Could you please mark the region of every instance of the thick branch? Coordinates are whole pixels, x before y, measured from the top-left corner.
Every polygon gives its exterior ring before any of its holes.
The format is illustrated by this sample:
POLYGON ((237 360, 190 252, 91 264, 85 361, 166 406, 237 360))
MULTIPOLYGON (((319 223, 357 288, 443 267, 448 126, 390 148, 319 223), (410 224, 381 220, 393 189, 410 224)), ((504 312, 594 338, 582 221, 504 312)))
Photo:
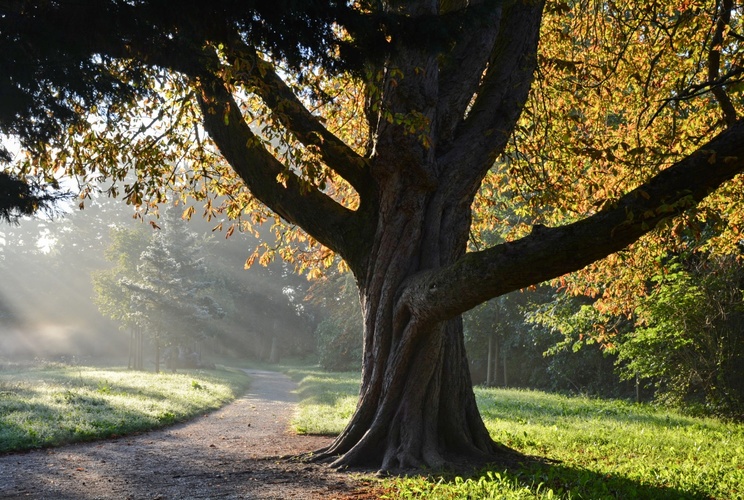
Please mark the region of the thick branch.
MULTIPOLYGON (((716 20, 714 34, 711 41, 711 47, 708 56, 708 82, 715 82, 719 77, 720 62, 724 31, 729 24, 731 19, 731 15, 734 5, 734 0, 722 0, 719 5, 720 10, 716 20)), ((737 119, 736 111, 731 100, 725 90, 723 86, 711 86, 711 90, 716 99, 721 107, 727 126, 733 125, 737 119)))
POLYGON ((488 299, 580 269, 593 262, 622 249, 656 227, 662 221, 679 214, 702 200, 722 184, 744 170, 744 121, 740 120, 700 149, 627 194, 611 207, 576 223, 554 228, 536 227, 531 234, 517 241, 501 244, 486 250, 467 254, 452 266, 418 276, 407 289, 406 293, 412 310, 433 320, 443 320, 460 314, 488 299))
POLYGON ((324 245, 340 254, 354 268, 360 265, 361 252, 360 248, 365 240, 364 225, 360 214, 342 206, 316 188, 303 184, 297 176, 288 170, 264 147, 245 121, 236 102, 221 80, 205 75, 198 80, 200 93, 199 100, 204 118, 204 126, 230 165, 243 180, 253 195, 272 210, 291 223, 298 225, 324 245))
POLYGON ((487 10, 482 3, 467 8, 477 9, 482 14, 462 35, 442 66, 440 71, 436 137, 446 144, 457 125, 462 120, 466 110, 480 82, 499 31, 502 10, 501 5, 494 5, 494 2, 487 2, 487 10))
POLYGON ((486 74, 478 90, 478 95, 467 117, 456 130, 453 148, 437 160, 446 174, 441 184, 463 189, 463 193, 452 193, 456 196, 470 197, 497 156, 502 152, 526 101, 533 78, 540 25, 542 17, 543 1, 533 2, 517 2, 504 14, 486 74))
POLYGON ((251 56, 255 63, 251 76, 251 83, 255 85, 251 90, 255 91, 267 105, 275 112, 277 119, 305 145, 317 147, 321 154, 323 161, 343 178, 363 197, 373 185, 366 159, 355 152, 345 143, 325 128, 316 117, 305 107, 292 90, 277 74, 272 65, 262 60, 254 52, 251 56))

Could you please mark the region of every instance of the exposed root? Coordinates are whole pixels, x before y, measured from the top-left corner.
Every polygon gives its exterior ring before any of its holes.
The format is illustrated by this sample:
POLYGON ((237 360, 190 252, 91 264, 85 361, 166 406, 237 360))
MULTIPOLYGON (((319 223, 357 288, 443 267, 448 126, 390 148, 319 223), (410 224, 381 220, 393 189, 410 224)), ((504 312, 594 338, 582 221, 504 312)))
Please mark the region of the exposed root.
POLYGON ((288 460, 293 461, 305 463, 329 463, 338 458, 337 456, 326 452, 327 448, 323 448, 318 450, 308 452, 297 455, 290 456, 286 457, 288 460))

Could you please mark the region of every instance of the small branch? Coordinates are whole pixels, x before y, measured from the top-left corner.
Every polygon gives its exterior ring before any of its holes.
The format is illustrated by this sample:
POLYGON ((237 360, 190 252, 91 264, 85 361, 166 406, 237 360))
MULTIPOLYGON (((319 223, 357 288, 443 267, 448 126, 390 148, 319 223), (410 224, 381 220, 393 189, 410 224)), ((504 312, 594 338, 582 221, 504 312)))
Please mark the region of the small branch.
POLYGON ((710 81, 700 84, 690 86, 677 96, 666 99, 662 101, 662 105, 657 110, 647 124, 646 128, 650 127, 654 121, 667 105, 673 102, 679 102, 694 99, 710 92, 715 94, 714 89, 719 87, 722 91, 722 86, 743 82, 744 78, 734 78, 744 74, 744 68, 738 67, 728 72, 714 81, 710 81))
MULTIPOLYGON (((707 81, 703 83, 690 86, 678 95, 664 100, 645 127, 649 128, 666 106, 672 102, 686 101, 703 95, 709 92, 712 93, 721 108, 726 126, 731 127, 737 120, 737 114, 734 106, 724 87, 729 84, 741 82, 743 79, 736 77, 744 73, 744 68, 734 66, 731 70, 720 77, 721 50, 724 32, 731 19, 731 13, 734 7, 734 0, 720 0, 720 12, 716 19, 714 31, 709 43, 710 47, 708 54, 707 64, 708 68, 707 81)), ((731 33, 731 35, 738 39, 738 35, 731 33)))
MULTIPOLYGON (((717 80, 719 77, 721 54, 721 49, 723 42, 724 31, 729 24, 731 19, 731 13, 734 7, 734 0, 720 0, 720 12, 716 21, 714 34, 711 41, 711 46, 708 55, 708 82, 717 80)), ((731 126, 737 121, 736 111, 731 100, 722 85, 711 86, 711 91, 721 107, 727 126, 731 126)))

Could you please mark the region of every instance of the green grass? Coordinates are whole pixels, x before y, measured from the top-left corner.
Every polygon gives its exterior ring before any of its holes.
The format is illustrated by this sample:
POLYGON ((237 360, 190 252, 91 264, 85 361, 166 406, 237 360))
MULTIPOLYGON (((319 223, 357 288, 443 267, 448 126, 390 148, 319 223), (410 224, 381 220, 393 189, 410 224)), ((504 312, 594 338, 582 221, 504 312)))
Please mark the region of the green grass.
MULTIPOLYGON (((414 477, 386 480, 384 486, 389 491, 388 498, 484 499, 611 498, 669 498, 744 499, 744 425, 711 419, 695 418, 645 405, 636 405, 624 402, 564 396, 534 391, 476 388, 476 395, 483 418, 493 438, 527 455, 550 459, 550 463, 528 463, 516 470, 493 468, 471 478, 414 477)), ((358 374, 345 373, 331 374, 309 370, 295 370, 289 374, 299 380, 302 400, 294 424, 297 429, 310 433, 334 434, 340 432, 354 409, 359 381, 358 374)))
POLYGON ((312 368, 303 368, 294 367, 286 369, 286 373, 299 384, 297 391, 301 402, 298 411, 290 424, 299 434, 334 435, 341 432, 355 410, 359 387, 359 374, 350 372, 342 373, 328 373, 312 368))
POLYGON ((61 366, 0 370, 0 452, 17 451, 109 437, 154 429, 185 420, 220 407, 244 391, 248 384, 248 378, 241 372, 218 370, 198 370, 156 374, 119 369, 61 366))
MULTIPOLYGON (((415 477, 388 479, 381 484, 391 498, 481 499, 584 498, 701 498, 729 499, 744 498, 744 425, 690 417, 649 406, 528 391, 477 388, 476 394, 484 420, 494 439, 526 454, 551 459, 550 463, 531 462, 511 471, 496 467, 469 478, 415 477)), ((242 372, 220 371, 192 371, 175 374, 156 374, 104 368, 51 366, 40 368, 19 367, 0 370, 0 452, 36 448, 148 430, 181 421, 222 406, 244 390, 248 380, 242 372)), ((284 365, 280 367, 299 383, 300 408, 292 423, 298 432, 313 434, 335 434, 341 431, 355 409, 359 380, 358 373, 326 373, 313 368, 284 365)))

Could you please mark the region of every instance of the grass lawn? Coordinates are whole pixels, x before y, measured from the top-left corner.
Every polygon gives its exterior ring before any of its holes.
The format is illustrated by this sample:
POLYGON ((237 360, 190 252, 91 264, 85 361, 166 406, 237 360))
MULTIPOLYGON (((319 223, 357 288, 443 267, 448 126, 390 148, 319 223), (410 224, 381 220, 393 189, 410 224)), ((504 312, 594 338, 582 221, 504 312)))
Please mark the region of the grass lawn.
POLYGON ((0 370, 0 452, 16 451, 108 437, 157 428, 187 419, 222 406, 243 392, 248 384, 248 377, 241 372, 218 370, 183 370, 176 374, 139 372, 124 369, 60 366, 32 368, 0 370))
MULTIPOLYGON (((744 424, 728 423, 713 419, 694 418, 646 405, 636 405, 624 402, 565 396, 533 391, 477 388, 476 395, 483 418, 493 438, 525 454, 551 459, 551 464, 529 464, 514 472, 493 468, 471 478, 414 477, 384 481, 391 498, 480 499, 582 498, 587 499, 616 498, 622 499, 656 498, 744 499, 744 424)), ((294 369, 288 373, 300 383, 301 407, 292 424, 299 432, 333 434, 340 432, 355 408, 360 375, 349 373, 328 374, 319 371, 294 369)))
POLYGON ((294 430, 301 434, 335 435, 341 432, 355 410, 360 382, 360 377, 358 373, 328 373, 310 368, 289 368, 286 372, 292 379, 299 383, 298 392, 300 403, 300 409, 291 423, 294 430))
MULTIPOLYGON (((483 418, 494 439, 528 455, 546 458, 551 462, 529 463, 514 471, 496 467, 469 478, 436 476, 384 479, 382 485, 390 498, 478 499, 585 498, 655 499, 659 498, 744 499, 744 424, 696 418, 644 405, 526 391, 477 388, 476 393, 483 418)), ((0 369, 0 453, 144 431, 181 421, 222 406, 244 391, 249 380, 241 371, 188 371, 158 374, 106 368, 55 366, 31 369, 0 369)), ((325 373, 314 368, 280 367, 299 383, 300 409, 292 424, 300 433, 335 434, 341 431, 355 409, 359 380, 358 373, 325 373)))

